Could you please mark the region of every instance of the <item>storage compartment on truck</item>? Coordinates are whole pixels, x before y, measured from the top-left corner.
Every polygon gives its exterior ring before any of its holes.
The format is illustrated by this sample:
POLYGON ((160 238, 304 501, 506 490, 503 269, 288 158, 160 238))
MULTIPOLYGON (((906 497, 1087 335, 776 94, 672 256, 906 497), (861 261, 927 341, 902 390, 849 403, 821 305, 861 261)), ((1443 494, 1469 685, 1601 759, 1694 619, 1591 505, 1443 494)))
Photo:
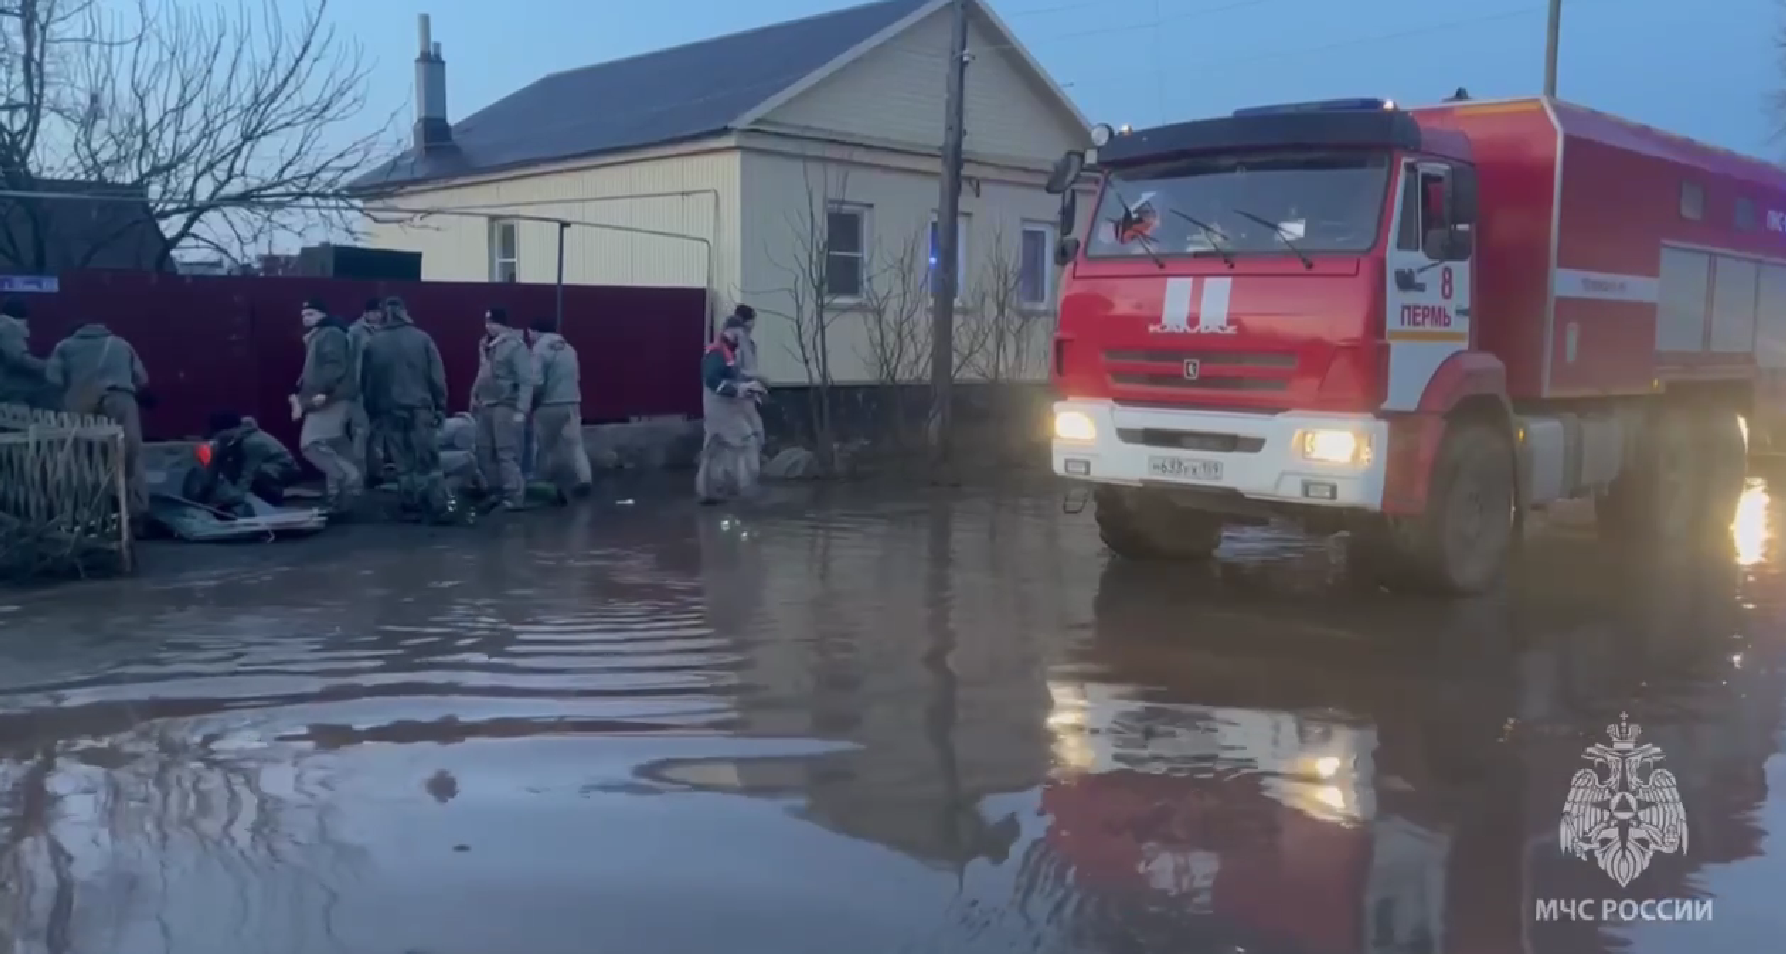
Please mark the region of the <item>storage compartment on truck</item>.
POLYGON ((1748 378, 1755 366, 1756 342, 1786 340, 1786 260, 1776 253, 1786 217, 1786 175, 1771 165, 1575 105, 1551 100, 1451 104, 1417 111, 1421 124, 1463 131, 1471 140, 1478 172, 1481 217, 1477 237, 1479 346, 1498 355, 1507 366, 1509 395, 1513 400, 1649 393, 1673 379, 1748 378))

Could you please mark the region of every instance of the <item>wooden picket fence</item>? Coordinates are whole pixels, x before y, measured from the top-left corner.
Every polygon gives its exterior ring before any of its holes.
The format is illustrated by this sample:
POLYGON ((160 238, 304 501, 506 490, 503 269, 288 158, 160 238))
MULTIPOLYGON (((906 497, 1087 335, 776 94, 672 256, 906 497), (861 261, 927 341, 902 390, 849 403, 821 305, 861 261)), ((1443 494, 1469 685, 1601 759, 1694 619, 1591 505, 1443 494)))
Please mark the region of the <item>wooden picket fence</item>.
POLYGON ((53 576, 86 576, 109 572, 129 572, 133 569, 134 543, 128 511, 123 429, 109 419, 0 403, 0 577, 17 580, 53 576))

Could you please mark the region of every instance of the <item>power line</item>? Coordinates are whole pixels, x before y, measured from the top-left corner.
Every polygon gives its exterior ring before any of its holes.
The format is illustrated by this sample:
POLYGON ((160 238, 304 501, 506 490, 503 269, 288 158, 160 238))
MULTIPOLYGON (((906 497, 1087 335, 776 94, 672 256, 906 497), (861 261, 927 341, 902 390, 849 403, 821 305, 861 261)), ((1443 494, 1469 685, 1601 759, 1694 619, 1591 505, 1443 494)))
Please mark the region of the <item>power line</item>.
MULTIPOLYGON (((1018 17, 1049 14, 1108 6, 1108 0, 1074 0, 1074 2, 1044 7, 1002 12, 1002 16, 1009 17, 1018 17)), ((1180 16, 1191 16, 1210 11, 1205 10, 1193 10, 1180 16)), ((1159 18, 1156 5, 1155 20, 1159 18)))
MULTIPOLYGON (((1460 28, 1548 12, 1547 2, 1474 16, 1449 19, 1406 29, 1350 38, 1310 47, 1283 49, 1228 60, 1196 64, 1199 69, 1231 66, 1434 34, 1460 28)), ((1069 40, 1143 30, 1204 16, 1278 3, 1283 0, 1235 0, 1229 3, 1186 10, 1136 23, 1098 26, 1038 37, 1034 43, 1017 42, 972 45, 970 53, 1017 49, 1031 50, 1038 44, 1052 41, 1069 40)), ((1067 4, 1015 11, 1010 14, 1019 16, 1059 12, 1105 6, 1109 0, 1076 0, 1067 4)), ((896 45, 891 48, 902 54, 943 62, 947 61, 947 54, 929 53, 896 45)), ((1573 7, 1601 2, 1605 0, 1569 0, 1573 7)))
MULTIPOLYGON (((661 237, 711 245, 711 240, 701 236, 559 216, 546 216, 504 211, 505 207, 417 207, 380 204, 369 208, 366 203, 355 199, 304 193, 266 193, 252 199, 222 200, 208 205, 211 210, 350 212, 366 216, 377 224, 402 225, 403 221, 439 216, 523 221, 590 228, 661 237)), ((140 196, 111 194, 0 189, 0 199, 126 203, 139 207, 154 201, 140 196)), ((598 201, 600 197, 589 200, 553 200, 550 204, 576 204, 580 201, 598 201)))
MULTIPOLYGON (((1198 64, 1199 68, 1222 68, 1438 33, 1454 29, 1542 12, 1548 8, 1540 5, 1501 11, 1480 16, 1453 19, 1410 29, 1347 39, 1316 46, 1270 51, 1261 54, 1206 64, 1198 64)), ((708 94, 665 105, 605 112, 606 118, 634 120, 748 92, 763 92, 766 96, 786 89, 810 73, 803 70, 747 85, 725 87, 708 94)), ((1260 6, 1280 0, 1235 0, 1229 3, 1183 11, 1141 23, 1102 26, 1039 37, 1037 43, 1077 39, 1143 30, 1198 17, 1260 6)), ((926 52, 895 44, 887 48, 902 55, 920 57, 931 62, 947 64, 946 54, 926 52)), ((1099 5, 1107 0, 1079 0, 1073 3, 1021 12, 1028 14, 1069 10, 1099 5)), ((971 53, 1013 49, 1029 49, 1034 45, 1021 43, 998 43, 972 46, 971 53)), ((562 122, 536 128, 544 130, 581 121, 567 116, 562 122)), ((392 187, 402 187, 404 180, 393 175, 392 187)), ((1577 5, 1596 2, 1592 0, 1571 0, 1577 5)))
MULTIPOLYGON (((1439 33, 1459 28, 1547 12, 1547 3, 1499 11, 1478 16, 1451 19, 1408 29, 1351 38, 1315 46, 1273 50, 1259 54, 1227 60, 1196 64, 1198 69, 1222 68, 1331 50, 1439 33)), ((1193 17, 1255 6, 1274 0, 1241 0, 1235 3, 1168 16, 1158 21, 1100 27, 1038 37, 1037 43, 1140 30, 1193 17)), ((1031 49, 1037 44, 1019 43, 984 44, 973 47, 973 52, 1009 49, 1031 49)), ((929 59, 941 59, 940 55, 899 47, 899 53, 929 59)), ((1576 6, 1593 3, 1601 0, 1570 0, 1576 6)))
MULTIPOLYGON (((724 86, 708 94, 658 106, 604 111, 604 118, 610 121, 617 119, 636 120, 706 102, 735 97, 744 92, 762 92, 767 96, 788 88, 811 74, 811 70, 800 70, 742 86, 724 86)), ((1133 31, 1216 13, 1257 6, 1280 0, 1235 0, 1225 4, 1184 11, 1145 23, 1107 26, 1044 37, 1044 40, 1072 39, 1133 31)), ((1100 5, 1108 0, 1077 0, 1073 3, 1025 12, 1034 13, 1085 8, 1100 5)), ((563 120, 534 125, 535 131, 544 131, 583 122, 566 112, 563 120)), ((923 53, 895 45, 890 48, 907 55, 922 56, 938 62, 948 62, 948 57, 941 53, 923 53)), ((970 52, 1012 49, 1027 45, 1011 43, 974 46, 970 52)), ((394 179, 391 185, 402 186, 403 179, 394 179)))

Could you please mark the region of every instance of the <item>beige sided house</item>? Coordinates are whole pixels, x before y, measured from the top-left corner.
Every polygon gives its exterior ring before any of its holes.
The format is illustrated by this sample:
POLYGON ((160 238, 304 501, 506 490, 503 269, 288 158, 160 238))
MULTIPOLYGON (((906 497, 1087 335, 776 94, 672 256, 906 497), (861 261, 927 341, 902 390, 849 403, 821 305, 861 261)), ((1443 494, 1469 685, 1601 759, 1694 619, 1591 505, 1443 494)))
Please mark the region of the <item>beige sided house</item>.
MULTIPOLYGON (((423 17, 414 147, 358 182, 386 209, 475 211, 485 217, 427 215, 371 226, 373 246, 422 252, 426 279, 553 282, 558 270, 559 219, 576 223, 564 230, 564 280, 568 283, 707 286, 716 316, 742 299, 758 307, 764 371, 789 385, 806 381, 795 315, 811 330, 814 294, 790 294, 790 288, 817 289, 836 318, 828 333, 832 378, 846 384, 884 380, 868 328, 884 328, 924 293, 937 200, 950 26, 947 0, 886 0, 544 77, 453 125, 446 120, 444 62, 423 17)), ((966 176, 961 205, 964 310, 985 315, 979 301, 999 298, 1022 317, 1036 356, 1052 331, 1057 271, 1051 263, 1057 200, 1041 190, 1047 168, 1064 150, 1088 144, 1088 123, 988 7, 970 0, 970 55, 966 96, 966 176)), ((1042 377, 1045 362, 1032 357, 1023 376, 1042 377)))

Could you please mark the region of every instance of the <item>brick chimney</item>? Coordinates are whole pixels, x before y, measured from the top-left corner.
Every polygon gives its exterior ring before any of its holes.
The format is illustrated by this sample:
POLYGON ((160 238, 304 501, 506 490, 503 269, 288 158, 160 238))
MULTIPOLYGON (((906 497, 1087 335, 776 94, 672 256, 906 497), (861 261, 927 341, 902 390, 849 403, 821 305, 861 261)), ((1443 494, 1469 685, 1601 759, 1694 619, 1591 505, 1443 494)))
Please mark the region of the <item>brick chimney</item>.
POLYGON ((432 41, 430 16, 422 13, 419 17, 419 51, 415 63, 415 94, 416 116, 414 127, 414 154, 418 156, 442 150, 452 145, 452 136, 446 109, 445 61, 442 57, 440 44, 432 41))

